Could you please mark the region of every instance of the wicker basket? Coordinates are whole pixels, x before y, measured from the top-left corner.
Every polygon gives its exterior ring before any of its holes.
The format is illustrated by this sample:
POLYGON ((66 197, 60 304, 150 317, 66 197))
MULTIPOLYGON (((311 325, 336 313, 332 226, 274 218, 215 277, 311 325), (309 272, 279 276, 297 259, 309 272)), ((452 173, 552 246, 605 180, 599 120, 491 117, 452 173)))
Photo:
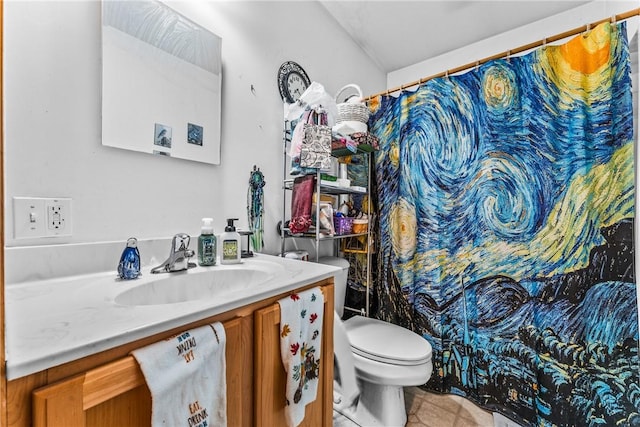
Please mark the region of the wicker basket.
POLYGON ((336 123, 351 121, 367 123, 369 118, 369 108, 362 102, 363 96, 362 92, 359 86, 355 84, 348 84, 338 91, 336 95, 336 100, 338 113, 337 116, 336 123), (344 98, 344 102, 340 102, 340 97, 346 89, 354 89, 357 91, 357 95, 351 95, 344 98))

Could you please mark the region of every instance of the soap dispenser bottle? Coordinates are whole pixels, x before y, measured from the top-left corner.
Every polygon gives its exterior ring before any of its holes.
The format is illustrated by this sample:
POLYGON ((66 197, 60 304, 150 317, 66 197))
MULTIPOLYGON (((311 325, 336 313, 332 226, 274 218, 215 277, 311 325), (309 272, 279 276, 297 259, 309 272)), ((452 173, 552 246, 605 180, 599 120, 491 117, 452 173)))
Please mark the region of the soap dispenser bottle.
POLYGON ((202 224, 201 233, 198 239, 198 262, 200 266, 212 266, 216 265, 216 238, 213 232, 213 218, 202 218, 202 224))
POLYGON ((221 260, 221 264, 232 264, 241 262, 241 247, 240 236, 235 227, 234 222, 238 218, 227 219, 227 225, 225 228, 225 232, 220 236, 220 240, 222 247, 221 260))
POLYGON ((132 237, 127 240, 126 246, 122 254, 117 268, 120 279, 127 280, 135 279, 139 277, 141 264, 140 259, 140 255, 137 246, 137 238, 132 237))

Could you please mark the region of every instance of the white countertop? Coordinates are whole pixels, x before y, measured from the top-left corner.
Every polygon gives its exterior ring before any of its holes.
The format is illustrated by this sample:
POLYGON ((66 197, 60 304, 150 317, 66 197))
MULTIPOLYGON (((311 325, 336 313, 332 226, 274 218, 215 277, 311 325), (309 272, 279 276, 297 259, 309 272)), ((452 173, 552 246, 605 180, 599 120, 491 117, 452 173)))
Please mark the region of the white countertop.
POLYGON ((243 265, 219 265, 212 267, 199 267, 176 273, 151 274, 149 267, 142 269, 142 277, 135 280, 125 281, 119 280, 115 271, 28 282, 7 286, 5 290, 7 379, 12 380, 168 330, 249 304, 333 276, 339 269, 331 266, 259 254, 253 258, 243 259, 243 265), (265 282, 251 286, 243 286, 215 297, 170 304, 125 306, 116 303, 115 299, 121 292, 172 275, 184 275, 205 274, 209 271, 247 267, 254 267, 267 264, 273 271, 265 282))

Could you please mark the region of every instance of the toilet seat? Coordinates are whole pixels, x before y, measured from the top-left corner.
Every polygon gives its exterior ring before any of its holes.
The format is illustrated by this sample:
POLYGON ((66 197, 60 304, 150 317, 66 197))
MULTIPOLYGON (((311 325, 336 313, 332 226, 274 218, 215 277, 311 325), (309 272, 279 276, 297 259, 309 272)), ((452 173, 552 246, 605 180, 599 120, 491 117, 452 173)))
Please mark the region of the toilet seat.
POLYGON ((380 320, 359 316, 355 316, 343 322, 354 353, 364 358, 383 363, 402 366, 413 366, 431 363, 432 347, 426 340, 419 335, 405 328, 380 320))
POLYGON ((380 362, 354 354, 354 366, 359 380, 364 381, 381 386, 417 386, 425 384, 429 379, 432 373, 432 362, 427 362, 422 364, 409 366, 380 362))

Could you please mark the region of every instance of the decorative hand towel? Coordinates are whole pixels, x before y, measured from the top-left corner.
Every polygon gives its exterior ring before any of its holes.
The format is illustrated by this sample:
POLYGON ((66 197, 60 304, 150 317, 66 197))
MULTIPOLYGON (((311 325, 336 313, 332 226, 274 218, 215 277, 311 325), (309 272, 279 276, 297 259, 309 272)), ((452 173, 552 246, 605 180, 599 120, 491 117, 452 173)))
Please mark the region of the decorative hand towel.
POLYGON ((191 427, 226 426, 226 368, 225 357, 226 337, 223 325, 219 322, 184 332, 178 335, 132 352, 140 366, 152 396, 152 427, 187 426, 191 427))
POLYGON ((281 357, 287 373, 285 418, 289 427, 299 426, 305 415, 305 405, 316 400, 321 351, 324 300, 322 292, 318 287, 297 294, 293 294, 279 301, 281 313, 280 331, 281 341, 281 357))

